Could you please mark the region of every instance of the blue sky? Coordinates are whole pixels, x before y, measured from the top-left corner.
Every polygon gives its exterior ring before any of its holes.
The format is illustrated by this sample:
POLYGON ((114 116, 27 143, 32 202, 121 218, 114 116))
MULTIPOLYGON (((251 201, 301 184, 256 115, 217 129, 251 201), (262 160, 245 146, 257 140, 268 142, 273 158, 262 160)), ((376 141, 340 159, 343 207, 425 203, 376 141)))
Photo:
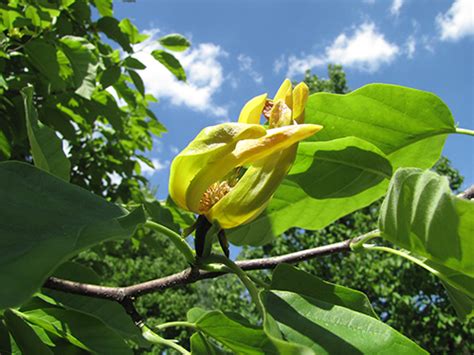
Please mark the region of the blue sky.
MULTIPOLYGON (((148 41, 141 46, 137 55, 148 67, 142 72, 147 90, 161 100, 151 107, 169 131, 158 142, 151 155, 157 170, 144 169, 144 173, 158 189, 158 197, 166 197, 170 161, 203 127, 225 121, 235 121, 241 107, 251 97, 264 92, 274 93, 283 79, 288 76, 295 80, 302 79, 302 71, 308 69, 325 78, 327 63, 337 62, 344 65, 350 89, 355 89, 372 82, 392 83, 434 92, 447 103, 460 127, 474 129, 474 0, 445 0, 363 0, 343 1, 291 0, 263 1, 237 0, 175 1, 136 0, 136 2, 114 2, 116 17, 121 18, 128 17, 143 31, 149 32, 153 39, 172 32, 182 33, 192 41, 192 47, 178 56, 188 74, 188 84, 179 83, 148 54, 160 46, 154 41, 148 41)), ((466 178, 465 186, 474 183, 474 137, 455 135, 448 138, 444 153, 466 178)))

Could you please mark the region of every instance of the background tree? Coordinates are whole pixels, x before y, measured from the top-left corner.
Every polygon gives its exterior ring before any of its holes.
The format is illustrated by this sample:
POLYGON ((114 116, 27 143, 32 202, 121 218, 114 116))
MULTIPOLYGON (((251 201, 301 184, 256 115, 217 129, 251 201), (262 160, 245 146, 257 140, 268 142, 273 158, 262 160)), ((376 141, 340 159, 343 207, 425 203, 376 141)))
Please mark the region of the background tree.
MULTIPOLYGON (((474 351, 474 347, 469 340, 474 334, 472 321, 463 324, 457 319, 444 288, 438 279, 424 270, 401 258, 385 254, 369 253, 337 254, 300 263, 298 267, 325 280, 359 290, 367 294, 380 318, 415 341, 424 348, 433 353, 458 353, 469 354, 474 351)), ((244 247, 238 257, 244 259, 274 256, 301 250, 310 246, 318 246, 345 240, 369 232, 377 227, 378 212, 381 200, 363 209, 347 216, 319 231, 308 231, 300 229, 293 229, 278 237, 271 243, 261 248, 244 247)), ((208 282, 205 286, 202 282, 199 287, 209 288, 209 293, 212 297, 211 307, 236 311, 251 319, 257 319, 256 309, 246 296, 245 289, 230 275, 208 282)), ((307 71, 304 79, 312 93, 323 91, 343 94, 349 92, 346 82, 346 76, 341 65, 328 65, 328 79, 322 79, 307 71)), ((448 158, 442 157, 432 170, 448 177, 451 189, 456 192, 462 186, 463 178, 459 172, 451 166, 448 158)), ((260 272, 261 278, 270 274, 266 272, 260 272)))

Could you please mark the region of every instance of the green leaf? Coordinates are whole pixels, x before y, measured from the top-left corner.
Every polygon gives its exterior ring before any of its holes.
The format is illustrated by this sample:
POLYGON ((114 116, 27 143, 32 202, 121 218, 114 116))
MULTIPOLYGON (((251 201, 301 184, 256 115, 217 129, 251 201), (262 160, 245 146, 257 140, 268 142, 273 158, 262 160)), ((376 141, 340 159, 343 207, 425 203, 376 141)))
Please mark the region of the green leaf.
POLYGON ((132 352, 123 339, 116 333, 108 328, 101 322, 97 319, 78 312, 56 308, 45 308, 16 313, 29 322, 43 328, 49 332, 61 338, 65 339, 73 345, 90 352, 102 354, 132 354, 132 352))
POLYGON ((142 79, 138 73, 133 70, 128 70, 128 72, 137 90, 143 95, 145 95, 145 87, 142 79))
POLYGON ((388 183, 386 179, 392 172, 391 166, 385 155, 376 147, 370 143, 354 137, 348 137, 325 142, 304 142, 299 145, 297 158, 289 175, 282 183, 275 193, 269 206, 265 212, 252 222, 227 232, 230 243, 239 244, 262 245, 269 242, 275 235, 279 235, 289 228, 295 226, 310 229, 317 229, 322 228, 345 215, 368 205, 382 196, 386 190, 388 183))
POLYGON ((118 43, 125 51, 129 53, 134 52, 130 44, 130 40, 128 36, 123 32, 119 26, 119 21, 113 17, 106 16, 100 18, 97 22, 97 26, 99 30, 105 34, 108 38, 118 43))
POLYGON ((12 352, 11 346, 10 335, 8 330, 4 322, 4 321, 3 317, 0 317, 0 354, 11 354, 12 352))
MULTIPOLYGON (((308 140, 316 142, 327 142, 328 146, 333 141, 352 136, 368 142, 384 153, 394 168, 409 167, 430 168, 439 159, 447 134, 455 131, 454 120, 447 106, 436 96, 430 93, 394 85, 378 84, 370 84, 346 95, 341 95, 326 93, 316 93, 309 97, 305 115, 305 122, 323 125, 323 129, 308 140)), ((263 245, 292 226, 313 230, 322 228, 343 216, 368 205, 384 195, 388 184, 383 182, 349 198, 323 199, 315 199, 304 191, 289 177, 280 186, 265 212, 253 221, 229 233, 231 241, 238 244, 263 245), (255 235, 261 236, 259 240, 255 241, 255 235)), ((322 177, 312 176, 311 169, 304 177, 307 182, 322 177)), ((335 174, 339 180, 343 178, 343 174, 338 175, 338 170, 330 170, 325 174, 335 174)), ((336 190, 325 190, 330 194, 336 190)), ((302 158, 298 156, 297 161, 302 158)))
POLYGON ((250 354, 274 354, 276 351, 272 344, 261 328, 250 326, 228 316, 220 311, 205 311, 195 307, 192 312, 188 314, 188 320, 194 322, 197 329, 208 336, 223 344, 228 348, 237 353, 250 354))
POLYGON ((16 344, 21 351, 25 354, 39 354, 37 355, 46 354, 52 354, 52 351, 41 340, 30 326, 21 318, 15 313, 13 311, 7 310, 4 315, 6 324, 16 344))
POLYGON ((131 237, 137 226, 145 221, 144 211, 140 208, 128 214, 117 206, 106 201, 77 186, 72 185, 28 164, 16 162, 2 162, 0 166, 0 186, 8 186, 8 189, 0 189, 0 214, 3 220, 9 222, 0 224, 0 251, 0 270, 0 284, 5 285, 0 290, 0 309, 19 305, 26 301, 32 294, 38 290, 46 279, 58 265, 79 252, 102 241, 131 237))
POLYGON ((58 60, 56 48, 51 44, 40 38, 36 38, 36 39, 25 44, 25 52, 28 59, 36 69, 48 79, 53 89, 58 90, 63 90, 65 87, 65 82, 60 76, 60 66, 58 60))
POLYGON ((318 354, 425 354, 427 353, 413 342, 384 323, 364 314, 336 305, 324 302, 314 298, 285 291, 263 291, 262 298, 265 308, 269 314, 277 323, 279 328, 288 342, 304 345, 308 347, 318 354))
POLYGON ((168 69, 178 80, 182 81, 186 81, 186 75, 184 70, 179 61, 171 54, 165 51, 161 50, 155 50, 150 54, 158 61, 168 69))
POLYGON ((72 36, 64 36, 59 41, 63 44, 62 48, 70 62, 73 70, 74 88, 76 88, 75 93, 87 99, 90 99, 95 89, 96 84, 97 69, 99 65, 96 55, 93 52, 95 47, 84 38, 72 36))
POLYGON ((143 204, 148 214, 153 221, 163 225, 172 230, 180 234, 180 226, 174 220, 173 215, 170 209, 166 205, 162 205, 159 201, 150 199, 146 199, 143 204))
POLYGON ((359 291, 335 284, 324 281, 317 277, 287 264, 280 264, 274 271, 272 276, 271 289, 286 291, 291 291, 299 294, 305 296, 316 298, 321 301, 348 308, 365 314, 378 319, 378 318, 372 307, 370 302, 366 295, 359 291))
POLYGON ((121 20, 118 26, 122 32, 123 33, 127 35, 131 44, 136 44, 141 42, 147 39, 149 36, 144 34, 140 34, 137 28, 132 24, 130 20, 125 18, 126 19, 121 20))
POLYGON ((419 169, 399 169, 395 174, 391 182, 388 193, 382 205, 380 214, 379 225, 382 237, 401 247, 444 266, 468 275, 474 278, 474 213, 474 202, 455 197, 450 191, 448 179, 430 171, 423 171, 419 169))
MULTIPOLYGON (((53 290, 43 289, 43 293, 55 300, 55 305, 59 305, 67 309, 74 310, 94 317, 102 321, 105 325, 119 334, 123 337, 132 340, 138 344, 146 345, 147 343, 142 337, 140 331, 126 312, 123 307, 116 302, 102 299, 93 298, 86 296, 76 295, 53 290)), ((92 269, 73 262, 66 262, 58 267, 54 272, 53 276, 73 281, 94 284, 100 284, 100 278, 92 269)))
POLYGON ((123 64, 126 67, 130 69, 134 69, 141 70, 145 69, 146 67, 142 62, 133 57, 128 57, 124 59, 123 64))
POLYGON ((121 70, 120 67, 116 66, 111 66, 106 69, 106 70, 102 72, 102 74, 100 78, 100 82, 102 86, 103 90, 110 86, 116 83, 118 79, 119 79, 121 74, 121 70))
POLYGON ((99 12, 101 16, 113 16, 113 1, 111 0, 94 0, 94 4, 99 12))
POLYGON ((62 143, 53 130, 47 126, 43 125, 38 119, 36 110, 33 106, 33 87, 27 87, 21 90, 24 103, 26 120, 27 132, 34 161, 36 166, 67 181, 69 180, 70 172, 70 163, 62 149, 62 143))
MULTIPOLYGON (((459 318, 463 322, 474 317, 474 297, 471 297, 447 283, 442 282, 447 291, 450 300, 459 318)), ((471 285, 474 284, 474 279, 470 278, 471 285)))
POLYGON ((11 154, 11 147, 9 141, 5 135, 4 132, 0 130, 0 159, 9 159, 11 154))
POLYGON ((192 335, 190 339, 191 347, 191 353, 194 355, 213 355, 226 354, 222 350, 217 347, 212 343, 206 339, 204 335, 198 332, 192 335))
POLYGON ((185 50, 189 48, 191 44, 185 37, 179 34, 169 34, 167 35, 162 37, 158 40, 160 44, 164 47, 169 50, 180 52, 185 50))

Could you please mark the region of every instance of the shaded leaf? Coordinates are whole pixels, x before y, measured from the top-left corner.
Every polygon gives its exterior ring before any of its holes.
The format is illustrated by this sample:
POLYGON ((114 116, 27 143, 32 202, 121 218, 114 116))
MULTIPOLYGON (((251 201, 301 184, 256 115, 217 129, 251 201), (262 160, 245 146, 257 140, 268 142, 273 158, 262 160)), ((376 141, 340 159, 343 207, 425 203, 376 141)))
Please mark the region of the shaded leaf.
POLYGON ((155 50, 150 54, 158 61, 168 69, 178 80, 182 81, 186 81, 186 75, 184 70, 179 61, 171 54, 165 51, 161 50, 155 50))
POLYGON ((382 233, 382 237, 405 249, 452 269, 468 275, 474 278, 474 213, 474 202, 459 198, 451 193, 448 179, 430 171, 423 171, 419 169, 398 169, 391 182, 388 193, 382 205, 380 214, 379 227, 382 233))
POLYGON ((254 354, 273 354, 277 353, 275 348, 261 328, 250 326, 247 324, 243 324, 231 318, 219 311, 206 311, 194 308, 190 316, 188 312, 188 320, 193 321, 198 330, 210 337, 223 344, 230 349, 237 353, 254 354))
POLYGON ((180 52, 185 50, 189 48, 191 44, 185 37, 179 34, 169 34, 167 35, 162 37, 158 40, 160 44, 164 47, 169 50, 180 52))
POLYGON ((191 347, 191 353, 194 355, 213 355, 226 354, 222 350, 217 347, 212 343, 206 339, 204 335, 199 332, 192 335, 190 339, 191 347))
POLYGON ((145 95, 145 87, 142 79, 138 73, 137 73, 133 70, 128 70, 128 72, 137 90, 143 95, 145 95))
POLYGON ((58 265, 79 252, 93 245, 106 240, 130 237, 137 226, 145 221, 144 211, 140 208, 128 214, 117 206, 106 201, 77 186, 69 184, 51 175, 28 164, 16 162, 2 162, 0 166, 0 185, 10 187, 0 190, 0 200, 4 202, 0 207, 0 214, 4 223, 0 223, 0 250, 5 251, 0 254, 0 283, 6 286, 0 290, 0 309, 18 305, 26 301, 42 284, 58 265))
POLYGON ((128 57, 124 59, 123 64, 126 67, 130 69, 134 69, 141 70, 145 69, 146 67, 142 62, 133 57, 128 57))
POLYGON ((43 125, 38 119, 36 110, 33 105, 33 87, 28 87, 21 90, 23 98, 25 110, 27 133, 35 165, 40 168, 69 182, 70 172, 70 162, 66 157, 62 149, 62 143, 53 130, 47 126, 43 125))
MULTIPOLYGON (((140 331, 126 312, 123 307, 116 302, 102 299, 93 298, 86 296, 76 295, 52 290, 44 289, 43 293, 49 296, 55 300, 55 304, 73 310, 92 316, 102 321, 106 326, 115 331, 125 338, 130 339, 137 343, 143 345, 147 344, 142 337, 140 331)), ((100 285, 100 277, 90 268, 73 262, 66 262, 61 265, 54 271, 53 276, 73 281, 100 285)))
POLYGON ((365 294, 359 291, 335 284, 324 281, 317 277, 287 264, 279 264, 272 275, 271 289, 294 292, 304 296, 312 297, 325 302, 344 307, 357 311, 378 319, 376 314, 373 309, 369 300, 365 294))
POLYGON ((43 328, 49 332, 57 336, 65 339, 73 345, 91 352, 101 354, 132 354, 132 352, 123 339, 116 333, 108 328, 101 322, 97 319, 78 312, 56 308, 44 308, 17 313, 29 322, 43 328))
POLYGON ((118 79, 119 79, 121 74, 121 70, 120 67, 116 66, 110 66, 104 71, 102 73, 100 80, 103 89, 104 89, 116 83, 118 79))
POLYGON ((276 322, 287 341, 303 345, 308 347, 318 354, 426 354, 426 352, 409 339, 384 323, 364 314, 336 305, 324 302, 311 297, 299 295, 295 293, 284 291, 264 291, 261 296, 266 310, 276 322))
POLYGON ((131 53, 133 50, 130 44, 130 40, 128 36, 123 32, 119 26, 119 22, 115 17, 106 16, 101 18, 97 21, 97 25, 98 29, 106 35, 110 39, 116 42, 127 52, 131 53))

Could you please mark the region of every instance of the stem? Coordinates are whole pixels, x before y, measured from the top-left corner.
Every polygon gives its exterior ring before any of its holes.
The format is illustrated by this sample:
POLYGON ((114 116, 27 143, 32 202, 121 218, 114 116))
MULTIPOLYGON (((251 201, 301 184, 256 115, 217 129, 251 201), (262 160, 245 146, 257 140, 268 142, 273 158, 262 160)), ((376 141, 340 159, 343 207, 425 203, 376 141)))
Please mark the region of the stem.
POLYGON ((260 300, 258 296, 258 290, 255 285, 244 271, 236 264, 233 261, 222 255, 212 255, 202 260, 205 264, 213 263, 218 263, 223 264, 229 268, 232 272, 236 274, 247 289, 253 302, 254 302, 258 310, 262 317, 264 316, 263 307, 260 300))
POLYGON ((169 322, 157 325, 156 327, 155 325, 155 329, 160 330, 171 327, 186 327, 194 329, 196 329, 196 325, 193 323, 188 322, 184 321, 172 321, 174 322, 169 322))
POLYGON ((189 264, 194 264, 195 258, 194 253, 190 246, 187 243, 179 234, 164 226, 159 224, 152 221, 146 221, 145 226, 149 228, 157 231, 167 236, 171 241, 185 257, 189 264))
POLYGON ((360 236, 356 241, 351 243, 349 248, 353 251, 357 251, 363 248, 363 245, 368 241, 374 238, 379 237, 380 237, 380 231, 377 229, 374 230, 360 236))
POLYGON ((404 258, 414 263, 428 271, 447 283, 450 283, 450 281, 445 275, 441 273, 437 270, 427 265, 422 261, 415 257, 407 253, 400 250, 394 249, 388 247, 371 245, 364 245, 363 248, 367 250, 373 250, 385 252, 393 254, 404 258))
POLYGON ((456 133, 461 134, 469 135, 474 136, 474 130, 467 129, 461 128, 456 128, 456 133))
POLYGON ((142 334, 145 339, 154 344, 156 344, 166 346, 172 348, 177 351, 183 355, 191 355, 191 353, 181 346, 173 341, 162 337, 155 333, 149 328, 143 325, 141 331, 142 329, 142 334))

